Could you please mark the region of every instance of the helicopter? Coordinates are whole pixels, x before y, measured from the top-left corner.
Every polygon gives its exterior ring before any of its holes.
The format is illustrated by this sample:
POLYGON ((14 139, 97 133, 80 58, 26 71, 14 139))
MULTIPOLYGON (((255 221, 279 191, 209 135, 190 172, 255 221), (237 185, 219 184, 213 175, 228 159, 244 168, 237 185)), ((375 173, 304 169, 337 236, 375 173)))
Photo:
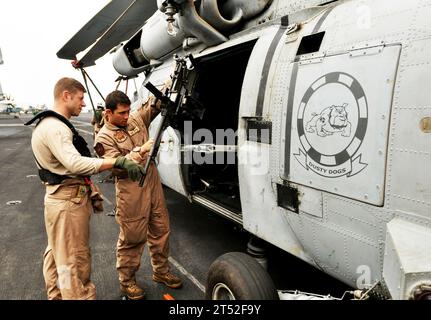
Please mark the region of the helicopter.
MULTIPOLYGON (((298 0, 157 0, 112 0, 56 53, 59 58, 72 60, 81 68, 94 65, 96 60, 110 52, 113 58, 113 66, 120 75, 132 78, 142 74, 145 78, 139 92, 138 104, 150 94, 146 84, 162 85, 181 60, 185 76, 171 92, 171 97, 182 93, 180 101, 183 112, 164 129, 156 159, 162 183, 189 199, 240 225, 253 237, 247 250, 250 254, 228 253, 218 258, 209 269, 206 291, 207 299, 289 299, 291 294, 275 288, 259 258, 259 240, 280 248, 354 288, 358 299, 369 298, 431 300, 431 172, 428 168, 431 151, 431 91, 425 87, 431 80, 431 1, 427 0, 298 0)), ((152 122, 150 133, 154 136, 160 117, 152 122)))

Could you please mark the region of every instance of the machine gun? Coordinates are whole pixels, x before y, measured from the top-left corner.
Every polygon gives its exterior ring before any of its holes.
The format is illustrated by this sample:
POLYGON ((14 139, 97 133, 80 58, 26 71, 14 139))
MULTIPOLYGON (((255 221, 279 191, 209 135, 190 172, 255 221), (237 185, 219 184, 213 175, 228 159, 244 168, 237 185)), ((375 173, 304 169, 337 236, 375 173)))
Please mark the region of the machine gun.
POLYGON ((163 93, 154 86, 151 82, 147 82, 145 86, 156 98, 156 99, 161 101, 161 119, 158 125, 154 139, 154 143, 151 149, 144 167, 144 173, 141 178, 139 184, 141 188, 144 184, 145 180, 151 161, 154 161, 159 149, 161 138, 163 131, 187 109, 187 106, 195 105, 199 105, 199 103, 191 97, 190 93, 194 80, 195 74, 191 72, 195 66, 194 56, 190 55, 183 57, 179 57, 175 54, 174 59, 176 62, 175 70, 171 76, 172 80, 171 86, 163 93), (192 100, 192 104, 188 102, 192 100))

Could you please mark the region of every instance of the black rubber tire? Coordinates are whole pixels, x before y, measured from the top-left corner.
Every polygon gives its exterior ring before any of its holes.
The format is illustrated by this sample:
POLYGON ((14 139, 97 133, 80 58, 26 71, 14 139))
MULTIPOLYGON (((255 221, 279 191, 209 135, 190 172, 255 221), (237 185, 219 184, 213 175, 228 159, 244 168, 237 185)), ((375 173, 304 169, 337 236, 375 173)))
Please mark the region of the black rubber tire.
POLYGON ((222 283, 230 289, 236 300, 280 300, 277 291, 271 278, 264 268, 253 258, 245 253, 237 252, 232 252, 223 255, 216 259, 211 265, 208 273, 206 291, 206 299, 212 300, 213 290, 218 283, 222 283))

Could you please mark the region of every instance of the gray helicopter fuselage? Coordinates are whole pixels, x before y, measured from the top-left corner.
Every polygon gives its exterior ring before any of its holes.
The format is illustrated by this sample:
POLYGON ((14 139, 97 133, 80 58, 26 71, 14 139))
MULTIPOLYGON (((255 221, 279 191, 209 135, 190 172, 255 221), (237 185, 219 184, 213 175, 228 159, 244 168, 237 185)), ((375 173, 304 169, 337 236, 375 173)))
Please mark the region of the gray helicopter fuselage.
MULTIPOLYGON (((431 25, 427 17, 431 15, 431 1, 339 1, 326 6, 310 8, 304 0, 303 7, 293 8, 289 1, 274 1, 266 11, 247 24, 248 28, 231 35, 228 41, 205 49, 205 45, 178 50, 180 54, 193 53, 198 59, 254 41, 242 80, 238 112, 236 153, 241 210, 237 215, 215 201, 209 201, 187 187, 181 167, 181 153, 188 146, 174 129, 168 127, 159 156, 159 170, 164 183, 196 202, 203 204, 241 224, 252 234, 281 248, 354 287, 383 282, 392 298, 408 299, 417 285, 431 282, 431 209, 431 173, 427 168, 431 151, 430 90, 426 89, 431 80, 431 25), (269 15, 272 21, 260 24, 255 21, 265 21, 269 15)), ((148 80, 159 84, 170 75, 173 61, 168 59, 149 73, 148 80)), ((235 70, 220 70, 227 79, 235 70)), ((223 95, 223 84, 212 89, 223 95)))

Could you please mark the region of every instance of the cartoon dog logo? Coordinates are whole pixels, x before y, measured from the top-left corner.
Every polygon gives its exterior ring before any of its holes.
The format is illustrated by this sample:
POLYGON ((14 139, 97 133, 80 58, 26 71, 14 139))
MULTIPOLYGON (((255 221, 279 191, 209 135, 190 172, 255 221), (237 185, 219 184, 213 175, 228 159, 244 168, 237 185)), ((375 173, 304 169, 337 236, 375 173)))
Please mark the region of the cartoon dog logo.
POLYGON ((348 114, 346 110, 347 105, 349 104, 345 103, 341 106, 337 106, 333 105, 322 110, 320 114, 312 113, 312 119, 308 121, 306 125, 305 130, 310 133, 316 132, 318 136, 323 137, 330 135, 332 135, 337 132, 341 132, 342 137, 349 137, 351 133, 351 124, 348 120, 348 114))

